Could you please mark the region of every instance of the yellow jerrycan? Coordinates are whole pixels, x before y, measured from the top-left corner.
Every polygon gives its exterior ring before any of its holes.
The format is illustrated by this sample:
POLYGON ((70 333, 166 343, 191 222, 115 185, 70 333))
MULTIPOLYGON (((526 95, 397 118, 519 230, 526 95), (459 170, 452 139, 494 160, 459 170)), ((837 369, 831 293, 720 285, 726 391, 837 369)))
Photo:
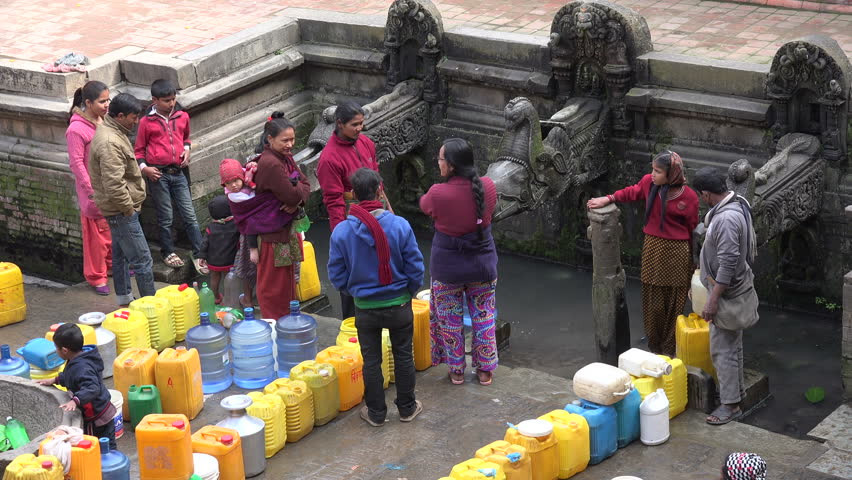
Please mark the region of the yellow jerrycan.
POLYGON ((314 360, 306 360, 291 368, 290 375, 291 379, 304 381, 313 393, 315 417, 315 426, 322 426, 335 418, 339 412, 340 397, 336 371, 331 364, 319 363, 314 360))
POLYGON ((156 385, 160 393, 163 412, 169 414, 181 414, 190 419, 194 419, 202 409, 204 400, 203 396, 200 358, 197 350, 193 348, 188 350, 184 347, 179 347, 175 349, 167 348, 158 356, 155 365, 155 371, 156 385))
POLYGON ((297 292, 297 299, 302 302, 306 301, 319 296, 321 292, 321 288, 316 261, 315 251, 312 243, 308 241, 303 241, 303 249, 304 259, 301 264, 299 275, 299 282, 296 286, 297 292))
POLYGON ((210 455, 217 459, 219 466, 219 480, 246 480, 240 437, 237 431, 219 426, 207 425, 191 435, 193 453, 201 453, 210 455))
POLYGON ((292 443, 296 442, 308 434, 313 430, 315 420, 313 394, 304 381, 286 378, 279 378, 264 387, 264 393, 277 395, 283 400, 285 408, 286 432, 286 441, 292 443))
POLYGON ((503 440, 498 440, 476 450, 475 457, 500 465, 504 472, 507 480, 530 480, 532 477, 531 465, 529 456, 525 448, 521 446, 512 444, 503 440))
POLYGON ((129 309, 141 312, 146 318, 148 322, 151 347, 161 352, 166 348, 174 346, 175 342, 174 319, 173 309, 169 301, 165 298, 153 296, 146 296, 133 301, 129 305, 129 309))
POLYGON ((319 352, 316 358, 316 362, 331 364, 335 368, 337 375, 340 401, 339 406, 339 411, 346 411, 361 403, 364 393, 363 370, 363 361, 360 355, 353 352, 351 348, 336 346, 331 346, 319 352))
POLYGON ((499 464, 484 460, 480 458, 472 458, 456 465, 451 469, 450 478, 457 480, 506 480, 506 476, 502 468, 499 464))
MULTIPOLYGON (((83 335, 83 345, 97 345, 97 336, 93 327, 87 325, 77 324, 81 331, 83 335)), ((55 332, 62 323, 57 323, 50 326, 49 331, 45 333, 45 338, 52 341, 54 336, 55 332)))
POLYGON ((647 377, 649 376, 637 377, 631 376, 634 387, 640 394, 641 399, 644 400, 646 396, 656 391, 657 389, 664 388, 664 384, 663 377, 647 377))
MULTIPOLYGON (((387 365, 386 369, 387 371, 387 382, 391 383, 395 383, 395 365, 392 353, 392 348, 389 331, 388 329, 382 329, 382 341, 383 363, 387 365)), ((384 388, 388 388, 386 385, 384 388)))
POLYGON ((552 411, 538 418, 552 423, 557 442, 557 448, 559 459, 559 479, 566 479, 586 469, 590 460, 590 436, 588 422, 582 415, 571 413, 562 409, 552 411))
POLYGON ((413 314, 413 324, 414 328, 413 339, 413 353, 415 369, 419 371, 427 369, 432 366, 431 353, 430 314, 430 306, 428 301, 416 299, 412 299, 411 303, 413 314))
POLYGON ((286 431, 286 408, 281 397, 274 394, 268 394, 261 392, 249 392, 247 395, 252 399, 253 403, 247 409, 247 413, 252 416, 259 418, 265 422, 265 457, 270 458, 280 451, 284 446, 287 438, 286 431))
MULTIPOLYGON (((355 326, 355 317, 350 317, 342 321, 339 333, 336 340, 336 345, 354 349, 361 355, 360 346, 357 335, 357 330, 355 326)), ((391 368, 392 360, 391 347, 388 330, 383 328, 382 339, 382 360, 381 367, 383 378, 383 388, 387 389, 394 376, 391 368)))
MULTIPOLYGON (((129 389, 131 385, 152 385, 156 384, 155 375, 155 365, 158 354, 153 348, 130 348, 118 355, 113 364, 114 389, 119 391, 125 399, 129 399, 129 389)), ((131 422, 129 407, 129 401, 124 401, 122 407, 122 414, 125 422, 131 422)), ((141 419, 135 419, 137 423, 141 419)))
POLYGON ((672 366, 672 373, 668 375, 663 375, 663 387, 670 404, 669 415, 670 419, 685 411, 688 400, 687 375, 687 371, 683 361, 677 358, 673 359, 663 355, 658 355, 672 366))
POLYGON ((3 476, 3 480, 64 480, 64 470, 63 466, 57 457, 50 455, 44 455, 36 456, 32 454, 23 454, 16 457, 7 467, 3 476))
POLYGON ((174 327, 176 341, 183 341, 188 330, 200 323, 200 309, 199 298, 197 292, 186 284, 179 285, 170 285, 162 288, 155 293, 156 297, 164 298, 169 301, 173 309, 174 327))
POLYGON ((140 480, 181 480, 188 479, 193 473, 194 468, 192 452, 192 442, 189 422, 186 416, 178 414, 150 414, 145 416, 137 426, 135 432, 137 446, 140 480))
POLYGON ((685 365, 696 367, 700 368, 715 378, 716 374, 710 355, 709 342, 709 324, 697 314, 693 313, 687 316, 681 315, 677 317, 676 324, 676 357, 682 360, 685 365))
POLYGON ((517 426, 508 428, 504 438, 507 442, 525 447, 531 459, 532 480, 554 480, 558 478, 560 465, 556 438, 552 424, 547 421, 536 419, 521 421, 517 426))
POLYGON ((0 327, 10 324, 20 322, 24 320, 27 312, 27 306, 25 298, 22 272, 18 266, 12 263, 6 262, 0 262, 0 327))
POLYGON ((142 313, 128 309, 121 309, 107 314, 102 326, 116 335, 116 352, 118 356, 125 350, 129 348, 150 348, 150 336, 147 318, 142 313))

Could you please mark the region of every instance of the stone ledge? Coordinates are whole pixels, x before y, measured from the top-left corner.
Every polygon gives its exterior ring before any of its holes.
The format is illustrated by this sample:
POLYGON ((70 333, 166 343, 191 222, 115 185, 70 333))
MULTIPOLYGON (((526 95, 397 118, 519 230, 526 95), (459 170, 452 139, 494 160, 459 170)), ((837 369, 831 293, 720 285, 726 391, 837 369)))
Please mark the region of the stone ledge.
POLYGON ((489 64, 500 65, 538 71, 550 72, 549 60, 550 54, 547 37, 495 31, 466 27, 456 27, 447 31, 444 36, 445 52, 446 56, 453 59, 472 60, 489 64))
POLYGON ((386 21, 386 15, 369 15, 300 8, 287 8, 279 12, 280 15, 297 19, 302 42, 338 45, 343 45, 355 48, 364 48, 376 50, 383 50, 384 28, 386 21))
POLYGON ((637 58, 638 83, 657 86, 678 88, 703 92, 764 99, 764 84, 769 71, 769 65, 709 59, 699 57, 658 52, 651 52, 637 58))
POLYGON ((624 96, 628 108, 640 110, 655 109, 694 113, 704 116, 712 116, 752 123, 766 125, 771 104, 767 101, 761 101, 740 97, 727 96, 676 90, 634 87, 624 96))
POLYGON ((100 81, 111 87, 117 85, 122 82, 121 69, 120 60, 139 53, 143 51, 143 48, 135 46, 125 46, 93 59, 87 69, 87 79, 100 81))
POLYGON ((224 38, 203 47, 193 50, 178 57, 178 59, 191 62, 195 65, 196 78, 199 84, 204 84, 228 74, 286 47, 299 43, 299 27, 294 19, 286 17, 278 17, 224 38))
POLYGON ((41 142, 36 142, 24 140, 18 138, 5 136, 0 136, 0 160, 5 160, 14 162, 18 164, 62 172, 70 173, 67 153, 62 145, 55 145, 55 149, 46 148, 54 145, 41 142))
POLYGON ((522 90, 527 93, 547 96, 550 92, 550 76, 539 72, 512 69, 447 59, 443 59, 438 65, 438 70, 449 79, 460 81, 465 81, 479 85, 485 84, 501 88, 508 88, 518 90, 522 90))
POLYGON ((377 51, 352 48, 338 46, 302 43, 297 47, 299 51, 304 57, 306 63, 335 67, 340 67, 352 69, 357 69, 372 72, 383 69, 383 65, 385 54, 377 51))
POLYGON ((78 72, 66 73, 53 73, 44 71, 41 67, 41 63, 22 60, 0 59, 0 90, 28 95, 35 95, 65 99, 72 97, 75 90, 83 85, 86 80, 86 74, 78 72))
POLYGON ((158 79, 166 79, 171 81, 179 91, 195 85, 197 81, 196 71, 192 62, 152 52, 144 51, 120 60, 121 71, 126 81, 130 83, 147 87, 154 81, 158 79))
POLYGON ((66 98, 59 99, 55 98, 38 97, 24 94, 18 94, 0 93, 0 111, 42 119, 56 119, 67 120, 71 102, 66 98))

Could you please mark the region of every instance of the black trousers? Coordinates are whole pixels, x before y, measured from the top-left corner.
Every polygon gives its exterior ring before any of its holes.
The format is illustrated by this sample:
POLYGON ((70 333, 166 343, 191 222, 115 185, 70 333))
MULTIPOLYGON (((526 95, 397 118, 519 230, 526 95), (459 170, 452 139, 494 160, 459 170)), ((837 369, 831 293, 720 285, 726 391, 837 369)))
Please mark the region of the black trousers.
POLYGON ((377 309, 362 309, 355 307, 355 322, 364 363, 363 372, 365 388, 365 400, 371 420, 380 423, 385 420, 387 412, 383 387, 384 380, 381 369, 382 353, 382 329, 387 327, 390 335, 394 365, 396 396, 395 403, 401 416, 409 416, 415 411, 415 372, 412 349, 413 331, 413 314, 410 301, 402 305, 377 309))
POLYGON ((354 302, 354 297, 340 291, 341 309, 341 321, 351 317, 354 317, 356 314, 354 302))
POLYGON ((113 420, 111 420, 104 425, 99 427, 94 425, 94 423, 84 423, 84 430, 85 434, 95 437, 99 439, 104 437, 109 439, 110 447, 111 450, 117 450, 115 435, 115 424, 113 420))

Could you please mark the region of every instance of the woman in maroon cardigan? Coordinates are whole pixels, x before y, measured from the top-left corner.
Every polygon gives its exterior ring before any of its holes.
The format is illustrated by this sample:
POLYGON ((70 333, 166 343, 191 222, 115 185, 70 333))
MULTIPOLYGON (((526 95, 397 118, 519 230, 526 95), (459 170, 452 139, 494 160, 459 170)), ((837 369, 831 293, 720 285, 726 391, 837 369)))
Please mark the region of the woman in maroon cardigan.
POLYGON ((645 201, 644 229, 645 236, 642 253, 641 269, 643 319, 649 348, 654 353, 674 356, 676 319, 683 311, 694 267, 691 252, 692 231, 698 224, 698 198, 696 193, 686 185, 682 160, 676 152, 664 151, 653 159, 651 173, 643 177, 637 184, 617 191, 611 195, 589 199, 588 208, 599 208, 614 202, 645 201))
MULTIPOLYGON (((267 144, 257 161, 257 169, 254 179, 256 186, 256 193, 271 192, 282 204, 285 211, 293 213, 306 202, 310 193, 309 183, 293 160, 292 151, 295 140, 295 127, 285 118, 283 113, 275 112, 265 126, 264 133, 267 144), (293 172, 299 172, 299 179, 291 181, 290 177, 293 172)), ((292 221, 277 232, 259 235, 259 260, 257 266, 257 295, 263 317, 276 319, 289 313, 289 303, 295 296, 294 263, 302 261, 301 241, 292 229, 292 221)))

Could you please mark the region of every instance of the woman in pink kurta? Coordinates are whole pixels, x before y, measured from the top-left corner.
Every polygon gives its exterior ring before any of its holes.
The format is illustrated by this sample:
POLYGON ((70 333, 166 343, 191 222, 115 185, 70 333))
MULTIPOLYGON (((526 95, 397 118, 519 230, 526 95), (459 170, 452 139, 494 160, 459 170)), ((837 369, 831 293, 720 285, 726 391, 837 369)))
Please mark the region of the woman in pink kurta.
POLYGON ((109 91, 106 85, 97 81, 89 81, 75 92, 69 124, 66 134, 69 156, 69 166, 75 178, 76 192, 81 215, 81 227, 83 243, 83 271, 86 281, 93 286, 99 295, 109 295, 110 291, 107 279, 111 265, 111 236, 108 224, 93 201, 93 192, 87 167, 90 144, 97 126, 107 112, 110 102, 109 91))

